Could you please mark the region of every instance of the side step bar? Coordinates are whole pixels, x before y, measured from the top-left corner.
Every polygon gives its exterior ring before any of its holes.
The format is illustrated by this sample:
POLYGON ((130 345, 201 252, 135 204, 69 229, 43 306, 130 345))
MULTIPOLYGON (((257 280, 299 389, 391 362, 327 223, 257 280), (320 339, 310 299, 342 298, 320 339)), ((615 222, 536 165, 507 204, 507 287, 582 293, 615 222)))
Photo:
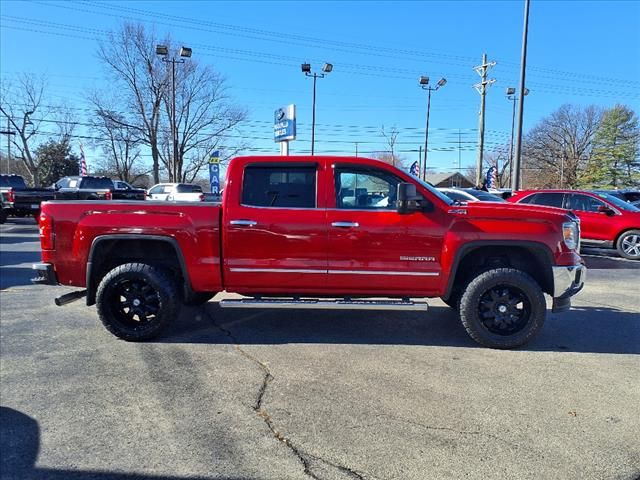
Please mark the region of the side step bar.
POLYGON ((392 310, 415 311, 428 311, 428 304, 425 302, 415 302, 407 300, 362 300, 340 299, 333 300, 307 299, 285 299, 263 298, 248 298, 244 299, 226 299, 219 302, 221 308, 250 308, 273 309, 312 309, 335 310, 392 310))

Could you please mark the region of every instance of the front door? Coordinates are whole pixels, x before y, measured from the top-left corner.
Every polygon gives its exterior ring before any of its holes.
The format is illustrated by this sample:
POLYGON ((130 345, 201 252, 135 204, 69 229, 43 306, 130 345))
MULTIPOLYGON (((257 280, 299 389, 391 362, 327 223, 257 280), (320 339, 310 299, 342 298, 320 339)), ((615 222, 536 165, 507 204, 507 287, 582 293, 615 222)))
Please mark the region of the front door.
POLYGON ((328 287, 331 291, 370 294, 422 295, 436 291, 441 272, 440 261, 441 245, 444 233, 441 223, 435 219, 440 212, 399 214, 396 209, 396 199, 397 185, 403 180, 391 171, 385 169, 344 164, 334 166, 335 192, 335 208, 327 209, 327 220, 329 244, 328 273, 328 287))
POLYGON ((321 292, 325 286, 327 270, 327 237, 324 205, 319 205, 317 188, 320 166, 315 163, 280 162, 272 164, 261 162, 254 165, 249 164, 244 167, 242 182, 234 183, 228 186, 234 193, 226 198, 241 199, 237 203, 224 205, 224 234, 225 282, 228 289, 244 293, 321 292))
POLYGON ((605 212, 598 211, 598 207, 608 206, 602 201, 592 196, 578 193, 566 194, 565 207, 575 212, 580 219, 581 237, 587 240, 606 241, 615 238, 616 232, 614 224, 605 212))

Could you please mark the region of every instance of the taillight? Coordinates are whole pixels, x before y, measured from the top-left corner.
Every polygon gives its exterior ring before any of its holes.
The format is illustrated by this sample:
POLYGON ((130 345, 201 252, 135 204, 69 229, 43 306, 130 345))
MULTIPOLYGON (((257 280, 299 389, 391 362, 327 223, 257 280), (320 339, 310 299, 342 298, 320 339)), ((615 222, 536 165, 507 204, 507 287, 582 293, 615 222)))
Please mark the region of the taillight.
POLYGON ((112 194, 111 190, 108 190, 105 195, 105 199, 108 200, 112 200, 112 194))
POLYGON ((200 201, 205 201, 205 196, 203 192, 199 197, 200 201))
POLYGON ((15 201, 15 193, 12 187, 7 192, 7 201, 10 203, 14 203, 15 201))
POLYGON ((39 234, 41 246, 42 250, 55 250, 55 243, 54 222, 53 218, 48 215, 41 213, 39 219, 39 234))

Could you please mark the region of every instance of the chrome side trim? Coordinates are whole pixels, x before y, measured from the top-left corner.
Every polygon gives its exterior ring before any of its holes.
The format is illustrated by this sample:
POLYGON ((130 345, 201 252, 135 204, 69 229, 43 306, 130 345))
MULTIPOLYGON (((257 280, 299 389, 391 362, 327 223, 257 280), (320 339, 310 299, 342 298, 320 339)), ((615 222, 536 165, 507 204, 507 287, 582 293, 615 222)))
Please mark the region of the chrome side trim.
POLYGON ((229 271, 240 273, 294 273, 317 274, 341 274, 364 275, 381 275, 404 276, 439 276, 440 272, 420 272, 410 271, 406 272, 396 271, 377 271, 355 270, 347 270, 303 269, 269 268, 240 268, 232 267, 229 271))
POLYGON ((317 269, 297 269, 275 268, 230 268, 230 272, 240 272, 263 273, 298 273, 321 274, 326 274, 328 270, 324 269, 321 270, 317 269))
POLYGON ((280 299, 248 298, 246 299, 228 299, 222 300, 219 304, 221 308, 249 308, 272 309, 312 309, 335 310, 387 310, 424 311, 428 310, 428 304, 424 302, 401 301, 395 300, 350 300, 342 299, 330 300, 308 299, 280 299))
POLYGON ((342 274, 365 275, 382 275, 405 276, 439 276, 439 272, 426 272, 404 271, 378 271, 356 270, 328 270, 328 274, 342 274))
POLYGON ((254 226, 258 223, 256 221, 252 220, 238 219, 240 220, 232 220, 230 221, 230 225, 235 226, 254 226))

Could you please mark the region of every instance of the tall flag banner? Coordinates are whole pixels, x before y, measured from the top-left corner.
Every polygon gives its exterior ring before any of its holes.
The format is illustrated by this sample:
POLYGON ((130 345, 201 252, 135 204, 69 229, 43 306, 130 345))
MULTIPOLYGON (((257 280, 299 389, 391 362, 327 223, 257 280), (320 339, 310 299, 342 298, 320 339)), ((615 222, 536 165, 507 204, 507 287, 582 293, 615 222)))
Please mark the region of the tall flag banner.
POLYGON ((415 161, 411 166, 409 170, 409 173, 414 176, 418 177, 419 175, 419 162, 417 161, 415 161))
POLYGON ((486 174, 485 185, 487 189, 495 189, 497 184, 497 169, 495 166, 491 166, 488 170, 486 174))
POLYGON ((83 150, 83 146, 84 145, 80 144, 80 159, 79 172, 80 176, 87 176, 88 172, 87 171, 87 167, 85 155, 83 150))
POLYGON ((220 155, 219 151, 214 151, 209 159, 209 171, 211 192, 215 195, 219 195, 220 191, 220 164, 219 166, 220 159, 220 155))

